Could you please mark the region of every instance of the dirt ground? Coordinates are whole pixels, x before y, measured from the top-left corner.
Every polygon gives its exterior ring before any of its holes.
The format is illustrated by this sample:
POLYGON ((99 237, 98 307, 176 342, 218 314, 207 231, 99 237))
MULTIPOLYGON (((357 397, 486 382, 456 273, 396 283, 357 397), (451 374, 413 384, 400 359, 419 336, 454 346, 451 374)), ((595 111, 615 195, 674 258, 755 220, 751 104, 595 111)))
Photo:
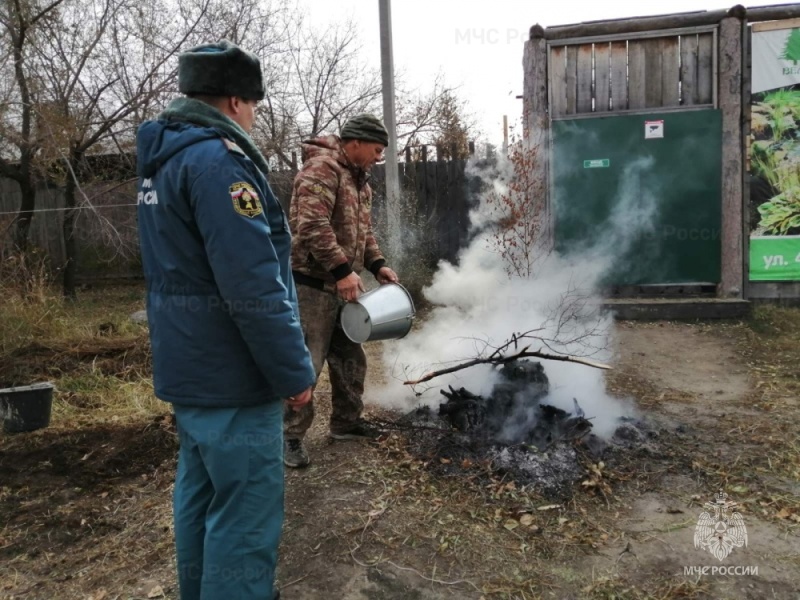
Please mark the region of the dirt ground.
MULTIPOLYGON (((458 476, 441 477, 406 451, 403 435, 396 433, 376 444, 330 441, 326 434, 329 394, 324 380, 320 387, 318 416, 308 439, 313 462, 308 469, 287 471, 286 519, 278 581, 284 599, 417 600, 453 598, 773 598, 800 599, 800 449, 796 381, 779 367, 789 351, 777 346, 774 361, 756 342, 757 334, 744 324, 618 323, 615 340, 618 357, 607 382, 612 393, 632 399, 660 433, 651 451, 612 466, 587 464, 587 478, 569 501, 552 501, 476 467, 458 476), (721 487, 740 505, 749 541, 722 562, 693 546, 694 530, 703 505, 721 487), (739 574, 685 574, 686 567, 743 567, 739 574)), ((177 444, 165 411, 164 417, 68 426, 55 419, 48 429, 22 435, 0 434, 0 599, 89 600, 177 598, 172 546, 170 502, 177 444)), ((380 344, 368 345, 372 369, 367 395, 379 384, 380 344)))

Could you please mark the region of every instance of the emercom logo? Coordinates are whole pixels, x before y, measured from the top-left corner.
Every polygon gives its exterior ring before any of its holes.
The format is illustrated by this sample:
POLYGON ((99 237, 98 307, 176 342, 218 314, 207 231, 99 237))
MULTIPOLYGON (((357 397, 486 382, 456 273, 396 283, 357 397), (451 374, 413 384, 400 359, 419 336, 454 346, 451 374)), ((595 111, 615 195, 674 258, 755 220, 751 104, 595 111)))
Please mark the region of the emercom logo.
POLYGON ((747 531, 742 516, 736 509, 738 503, 727 500, 727 495, 721 489, 713 502, 707 502, 704 506, 705 510, 700 516, 695 530, 694 541, 695 547, 709 552, 721 562, 736 548, 747 546, 747 531))

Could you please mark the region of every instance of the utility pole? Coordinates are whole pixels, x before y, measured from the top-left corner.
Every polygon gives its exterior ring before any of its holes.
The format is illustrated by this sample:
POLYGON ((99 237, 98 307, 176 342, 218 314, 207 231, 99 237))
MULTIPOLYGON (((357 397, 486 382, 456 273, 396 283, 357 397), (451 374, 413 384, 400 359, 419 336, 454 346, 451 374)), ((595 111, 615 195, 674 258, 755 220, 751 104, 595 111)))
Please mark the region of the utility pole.
POLYGON ((387 205, 394 208, 400 196, 399 175, 398 165, 394 77, 391 14, 391 0, 379 0, 380 39, 381 51, 381 61, 383 96, 383 111, 384 123, 388 131, 389 143, 385 155, 385 161, 387 205))

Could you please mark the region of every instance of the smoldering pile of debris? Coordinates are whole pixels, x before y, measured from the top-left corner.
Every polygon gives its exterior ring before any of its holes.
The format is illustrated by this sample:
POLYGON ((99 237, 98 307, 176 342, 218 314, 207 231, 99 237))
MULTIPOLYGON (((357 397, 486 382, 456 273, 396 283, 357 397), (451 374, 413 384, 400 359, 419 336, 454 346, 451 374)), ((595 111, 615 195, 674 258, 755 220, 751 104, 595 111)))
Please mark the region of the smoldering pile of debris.
POLYGON ((550 391, 549 381, 540 362, 519 360, 504 365, 499 372, 499 380, 489 397, 479 396, 463 388, 440 391, 448 399, 435 410, 425 407, 419 408, 404 417, 403 422, 409 433, 410 451, 444 474, 457 474, 465 465, 488 464, 493 471, 506 474, 520 485, 528 487, 547 497, 563 499, 571 496, 574 484, 586 476, 586 464, 607 458, 609 453, 650 443, 657 433, 642 422, 630 419, 621 423, 611 441, 604 441, 593 433, 591 416, 587 417, 575 398, 572 412, 567 412, 544 402, 550 391))

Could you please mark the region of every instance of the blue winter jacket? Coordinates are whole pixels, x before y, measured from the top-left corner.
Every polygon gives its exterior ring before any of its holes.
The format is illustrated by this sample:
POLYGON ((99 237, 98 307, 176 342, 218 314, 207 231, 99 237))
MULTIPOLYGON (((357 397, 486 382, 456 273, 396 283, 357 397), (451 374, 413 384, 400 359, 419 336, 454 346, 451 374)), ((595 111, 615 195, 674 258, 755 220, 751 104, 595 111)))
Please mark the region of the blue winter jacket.
POLYGON ((296 294, 290 268, 291 237, 285 216, 262 173, 239 147, 225 139, 220 131, 181 122, 160 120, 142 123, 137 136, 139 188, 137 209, 142 260, 147 287, 147 309, 152 349, 155 393, 160 399, 179 405, 206 407, 229 407, 253 405, 279 400, 299 393, 314 383, 315 375, 299 323, 296 294))

